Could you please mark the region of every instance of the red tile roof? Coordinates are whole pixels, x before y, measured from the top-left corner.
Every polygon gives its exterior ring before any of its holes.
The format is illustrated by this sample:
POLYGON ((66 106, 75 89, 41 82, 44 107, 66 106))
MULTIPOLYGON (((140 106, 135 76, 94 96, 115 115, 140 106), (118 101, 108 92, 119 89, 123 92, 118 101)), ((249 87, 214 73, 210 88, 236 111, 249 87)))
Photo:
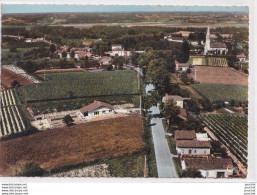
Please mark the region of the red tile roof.
POLYGON ((176 140, 194 140, 196 138, 196 134, 194 130, 176 130, 175 132, 175 136, 174 136, 176 140))
POLYGON ((176 146, 179 148, 211 148, 211 145, 209 141, 204 141, 188 140, 177 140, 176 142, 176 146))
POLYGON ((92 111, 101 107, 106 107, 113 110, 114 109, 112 105, 98 101, 94 101, 93 103, 86 106, 80 109, 80 111, 81 113, 88 112, 92 111))
POLYGON ((228 169, 226 168, 232 169, 233 167, 232 160, 228 158, 225 159, 221 158, 186 158, 184 159, 187 170, 189 168, 193 168, 206 170, 215 169, 228 169))
POLYGON ((177 116, 184 120, 187 120, 187 114, 186 109, 182 108, 180 108, 180 112, 178 116, 177 114, 177 116))
POLYGON ((176 60, 175 59, 175 64, 179 66, 177 67, 189 67, 189 63, 188 62, 186 63, 180 63, 176 60))
POLYGON ((243 53, 235 56, 238 58, 246 58, 246 57, 243 53))
POLYGON ((211 43, 211 48, 227 48, 225 43, 211 43))

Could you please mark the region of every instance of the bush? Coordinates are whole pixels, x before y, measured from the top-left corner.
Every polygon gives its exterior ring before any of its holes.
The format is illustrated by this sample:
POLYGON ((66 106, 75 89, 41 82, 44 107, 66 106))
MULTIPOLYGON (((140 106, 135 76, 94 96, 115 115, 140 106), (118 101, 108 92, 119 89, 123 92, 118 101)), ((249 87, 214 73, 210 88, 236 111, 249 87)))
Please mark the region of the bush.
POLYGON ((33 176, 42 176, 47 172, 38 165, 36 165, 32 163, 29 163, 25 165, 21 173, 19 173, 19 176, 28 176, 26 177, 33 176))

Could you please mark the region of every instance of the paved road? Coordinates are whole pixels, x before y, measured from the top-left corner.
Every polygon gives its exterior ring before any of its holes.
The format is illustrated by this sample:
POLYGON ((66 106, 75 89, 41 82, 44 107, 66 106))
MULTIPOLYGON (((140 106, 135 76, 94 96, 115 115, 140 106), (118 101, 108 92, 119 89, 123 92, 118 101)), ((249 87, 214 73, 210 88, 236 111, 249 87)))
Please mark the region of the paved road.
MULTIPOLYGON (((157 167, 158 175, 159 178, 176 178, 177 176, 172 159, 172 158, 168 145, 167 141, 165 137, 165 132, 162 123, 162 119, 160 118, 152 118, 151 120, 151 124, 155 124, 157 125, 152 126, 152 131, 154 146, 156 158, 157 167)), ((150 108, 150 111, 152 111, 152 114, 159 114, 159 108, 155 106, 154 106, 150 108)))
MULTIPOLYGON (((154 145, 156 159, 158 175, 159 178, 174 178, 178 177, 176 173, 174 165, 172 160, 172 156, 169 149, 167 141, 165 137, 165 132, 163 127, 162 120, 161 118, 152 118, 151 120, 151 124, 157 124, 152 126, 152 133, 154 145)), ((151 114, 160 114, 159 108, 155 106, 154 106, 150 108, 151 114)), ((154 86, 150 84, 146 86, 146 93, 154 89, 154 86)))

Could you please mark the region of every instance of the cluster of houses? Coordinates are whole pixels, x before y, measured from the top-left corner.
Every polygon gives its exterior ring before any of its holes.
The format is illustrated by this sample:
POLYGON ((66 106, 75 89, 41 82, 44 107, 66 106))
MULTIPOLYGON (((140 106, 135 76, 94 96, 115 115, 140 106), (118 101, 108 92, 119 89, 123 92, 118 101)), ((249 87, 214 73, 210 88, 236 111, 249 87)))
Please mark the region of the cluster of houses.
POLYGON ((58 55, 60 58, 64 58, 63 54, 65 53, 67 55, 65 56, 67 59, 71 59, 72 57, 72 55, 74 55, 73 57, 78 60, 86 58, 86 57, 91 58, 92 56, 92 49, 88 47, 80 48, 72 48, 68 50, 68 48, 66 47, 64 47, 61 49, 56 50, 54 54, 58 55))
POLYGON ((216 158, 210 156, 211 152, 211 146, 210 139, 206 133, 197 133, 193 130, 190 131, 186 130, 176 130, 174 136, 176 143, 176 149, 177 153, 180 157, 182 170, 186 170, 192 168, 197 169, 201 173, 202 177, 209 178, 227 178, 232 175, 234 171, 234 167, 231 158, 222 158, 214 157, 216 158))
MULTIPOLYGON (((201 173, 202 177, 211 178, 226 178, 232 175, 234 171, 234 167, 230 158, 218 158, 211 157, 211 140, 207 133, 197 133, 193 130, 177 130, 174 132, 174 136, 176 147, 176 151, 180 158, 182 170, 187 170, 191 168, 197 169, 201 173)), ((162 103, 166 103, 171 100, 172 100, 180 110, 180 113, 176 116, 183 120, 187 120, 187 114, 184 108, 184 101, 191 99, 189 98, 183 98, 177 95, 170 95, 166 94, 162 99, 162 103)))
POLYGON ((112 45, 112 51, 107 52, 106 54, 107 54, 114 57, 115 56, 127 57, 131 56, 131 52, 130 51, 126 51, 123 47, 123 46, 119 44, 116 44, 112 45))

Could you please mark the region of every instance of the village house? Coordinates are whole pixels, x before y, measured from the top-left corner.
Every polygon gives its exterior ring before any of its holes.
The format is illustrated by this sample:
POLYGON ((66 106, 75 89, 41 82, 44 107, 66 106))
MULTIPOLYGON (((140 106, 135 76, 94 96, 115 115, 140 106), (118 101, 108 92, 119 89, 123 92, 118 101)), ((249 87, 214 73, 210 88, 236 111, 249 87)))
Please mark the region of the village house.
POLYGON ((165 36, 164 39, 166 39, 171 42, 183 43, 182 42, 184 41, 183 37, 174 36, 172 35, 167 35, 169 36, 165 36))
POLYGON ((210 141, 206 141, 198 140, 197 137, 200 137, 201 139, 201 136, 197 135, 194 130, 188 131, 190 130, 179 130, 175 131, 174 137, 176 141, 176 149, 178 154, 183 155, 209 155, 211 146, 210 141))
POLYGON ((189 63, 188 62, 186 63, 179 63, 176 59, 175 61, 175 66, 176 64, 175 71, 178 72, 186 72, 187 70, 188 68, 189 70, 189 63))
POLYGON ((216 158, 186 158, 182 160, 181 163, 182 170, 186 170, 190 168, 194 168, 199 170, 202 176, 202 177, 209 178, 227 178, 233 174, 234 166, 233 168, 232 160, 227 158, 228 159, 216 158))
POLYGON ((199 41, 197 40, 187 40, 187 42, 193 46, 198 46, 199 45, 199 41))
POLYGON ((99 117, 104 117, 109 116, 115 114, 114 107, 112 105, 98 101, 94 101, 93 103, 86 106, 80 109, 79 114, 78 112, 78 117, 80 117, 82 119, 86 120, 99 117))
POLYGON ((112 46, 112 50, 114 50, 118 49, 123 50, 123 46, 120 44, 113 44, 112 46))
POLYGON ((89 58, 91 58, 92 54, 91 51, 92 49, 88 47, 80 48, 72 48, 68 51, 66 47, 63 48, 55 51, 55 55, 56 54, 61 58, 63 58, 62 55, 63 52, 66 52, 67 56, 66 57, 67 59, 71 59, 72 52, 74 52, 74 58, 78 60, 86 58, 86 56, 89 58))
POLYGON ((33 39, 32 38, 28 38, 24 41, 27 43, 29 43, 33 42, 33 39))
POLYGON ((228 50, 226 44, 224 43, 217 42, 215 43, 211 43, 210 48, 209 52, 210 51, 211 51, 215 53, 216 54, 227 54, 228 50))
POLYGON ((241 53, 243 54, 236 55, 236 58, 241 62, 246 61, 246 57, 245 54, 241 53))
POLYGON ((100 65, 103 66, 109 65, 111 62, 112 58, 107 56, 103 56, 99 61, 100 65))
POLYGON ((211 145, 209 141, 205 141, 191 140, 177 140, 176 143, 176 148, 177 154, 184 155, 210 155, 210 151, 211 145))
POLYGON ((168 95, 167 92, 163 98, 162 97, 162 102, 165 103, 166 103, 170 100, 172 100, 177 103, 175 104, 181 108, 183 108, 183 100, 185 99, 180 96, 176 95, 168 95))

